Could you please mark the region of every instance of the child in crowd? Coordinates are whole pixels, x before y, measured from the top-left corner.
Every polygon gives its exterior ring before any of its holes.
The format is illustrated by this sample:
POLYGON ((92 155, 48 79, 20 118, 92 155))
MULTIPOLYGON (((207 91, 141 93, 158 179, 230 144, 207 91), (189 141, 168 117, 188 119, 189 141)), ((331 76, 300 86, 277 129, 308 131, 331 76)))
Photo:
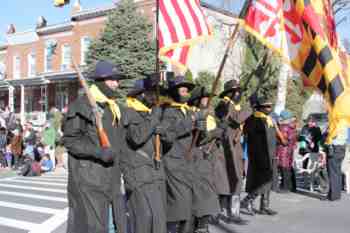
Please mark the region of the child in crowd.
POLYGON ((40 163, 41 163, 41 170, 44 174, 44 172, 49 172, 53 170, 53 164, 50 158, 49 154, 45 154, 42 159, 40 163))
POLYGON ((11 146, 9 145, 7 145, 4 155, 6 162, 6 164, 8 168, 12 168, 12 163, 13 155, 11 151, 11 146))

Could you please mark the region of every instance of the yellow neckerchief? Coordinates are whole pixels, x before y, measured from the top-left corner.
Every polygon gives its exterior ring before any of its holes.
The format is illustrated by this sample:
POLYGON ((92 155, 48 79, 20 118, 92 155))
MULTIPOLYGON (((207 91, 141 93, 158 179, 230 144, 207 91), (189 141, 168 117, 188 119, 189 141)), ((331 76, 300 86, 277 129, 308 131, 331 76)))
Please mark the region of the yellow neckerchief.
POLYGON ((235 104, 229 97, 225 96, 223 99, 227 102, 228 102, 233 105, 236 111, 240 111, 241 109, 241 108, 240 104, 235 104))
POLYGON ((94 99, 99 103, 107 103, 112 113, 113 117, 113 126, 115 123, 116 118, 120 122, 121 114, 119 107, 115 101, 108 98, 102 93, 96 85, 92 85, 90 88, 90 91, 94 99))
POLYGON ((259 118, 265 119, 269 128, 275 127, 274 126, 274 125, 271 117, 262 112, 258 111, 257 110, 254 114, 254 117, 259 118))
POLYGON ((127 99, 127 106, 134 109, 136 111, 140 112, 144 112, 151 113, 152 110, 143 104, 142 102, 135 98, 129 97, 127 99))
POLYGON ((180 109, 183 113, 185 116, 187 113, 187 111, 191 110, 191 107, 186 103, 180 103, 172 101, 171 103, 170 101, 170 106, 176 108, 180 109))
MULTIPOLYGON (((217 126, 215 118, 211 115, 208 115, 207 118, 207 131, 210 131, 216 129, 217 126)), ((195 113, 196 112, 200 111, 200 109, 194 106, 193 105, 192 109, 195 113)))

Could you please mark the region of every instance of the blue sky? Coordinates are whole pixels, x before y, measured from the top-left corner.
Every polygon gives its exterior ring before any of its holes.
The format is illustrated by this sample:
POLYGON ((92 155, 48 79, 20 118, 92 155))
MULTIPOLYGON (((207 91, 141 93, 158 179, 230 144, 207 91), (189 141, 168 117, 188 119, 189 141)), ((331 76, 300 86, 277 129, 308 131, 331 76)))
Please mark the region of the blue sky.
MULTIPOLYGON (((57 8, 53 6, 54 0, 7 0, 5 1, 1 1, 0 24, 0 42, 3 41, 7 26, 11 23, 15 24, 17 31, 21 31, 31 29, 35 27, 36 21, 39 16, 44 16, 47 20, 49 24, 52 24, 61 22, 68 18, 71 10, 71 6, 67 6, 63 8, 57 8)), ((110 5, 114 2, 111 0, 81 0, 83 8, 89 8, 93 7, 110 5)), ((350 16, 349 19, 338 28, 338 32, 341 38, 350 38, 350 16)), ((243 2, 243 0, 236 0, 235 3, 234 11, 238 11, 239 7, 238 1, 243 2)), ((214 4, 220 4, 221 1, 217 0, 205 0, 208 2, 214 4)), ((76 0, 70 0, 71 4, 76 0)))

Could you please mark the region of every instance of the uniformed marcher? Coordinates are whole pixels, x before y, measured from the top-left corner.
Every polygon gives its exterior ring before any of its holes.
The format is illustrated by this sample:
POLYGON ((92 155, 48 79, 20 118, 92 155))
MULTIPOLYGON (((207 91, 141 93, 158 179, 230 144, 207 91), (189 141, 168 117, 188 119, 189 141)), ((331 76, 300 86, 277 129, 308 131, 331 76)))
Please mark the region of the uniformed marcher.
POLYGON ((244 133, 247 138, 248 148, 248 157, 249 161, 248 168, 246 186, 246 192, 249 194, 242 200, 241 205, 246 210, 248 214, 254 215, 255 213, 253 205, 254 200, 260 195, 261 197, 259 214, 274 215, 278 213, 270 208, 270 194, 272 186, 274 170, 273 161, 276 155, 276 129, 270 116, 269 115, 272 110, 272 103, 263 97, 259 97, 254 110, 254 114, 247 119, 244 126, 244 133))
POLYGON ((156 87, 159 82, 159 75, 153 74, 147 78, 136 81, 134 88, 128 93, 127 102, 128 108, 126 120, 123 124, 127 131, 126 136, 126 141, 131 152, 122 157, 121 162, 121 167, 123 174, 127 196, 127 205, 130 218, 130 231, 134 233, 165 233, 167 229, 166 226, 166 190, 164 170, 162 166, 156 168, 155 159, 155 138, 156 134, 165 135, 165 130, 161 124, 162 108, 156 106, 156 87))
POLYGON ((193 168, 193 164, 192 155, 189 153, 193 138, 192 133, 195 128, 201 131, 205 130, 206 122, 206 112, 201 111, 197 112, 193 112, 187 104, 190 97, 190 91, 194 88, 194 84, 185 81, 183 76, 178 76, 168 81, 169 95, 173 100, 164 111, 163 116, 163 121, 168 122, 170 126, 167 131, 167 138, 171 139, 171 144, 166 145, 166 153, 163 158, 167 181, 167 210, 168 232, 188 232, 189 221, 192 219, 192 215, 194 215, 198 224, 194 232, 207 232, 209 217, 212 210, 209 211, 206 201, 207 190, 198 188, 195 184, 197 175, 193 168))
POLYGON ((94 81, 90 88, 90 92, 95 99, 98 105, 98 110, 102 115, 102 123, 111 144, 111 148, 101 148, 96 127, 96 119, 94 115, 93 110, 88 100, 87 96, 82 96, 75 100, 70 106, 63 124, 63 142, 69 154, 68 193, 69 211, 67 233, 108 233, 108 220, 109 208, 112 203, 117 226, 119 232, 125 233, 125 213, 123 209, 122 196, 120 189, 121 173, 119 166, 119 159, 121 154, 125 153, 124 149, 126 148, 124 132, 122 125, 120 124, 124 110, 116 103, 115 98, 119 84, 119 80, 124 78, 118 67, 107 61, 99 61, 96 65, 95 69, 90 79, 94 81))
POLYGON ((216 185, 217 187, 222 211, 220 215, 222 219, 228 222, 240 224, 245 224, 246 222, 240 216, 240 195, 242 187, 243 167, 243 151, 241 143, 242 126, 246 119, 251 115, 251 111, 243 110, 240 105, 241 96, 241 92, 239 84, 236 80, 230 80, 224 84, 224 90, 220 95, 221 100, 216 109, 216 114, 220 121, 220 127, 225 130, 222 142, 224 150, 224 157, 219 162, 220 166, 216 169, 216 185))
MULTIPOLYGON (((217 139, 221 138, 223 134, 223 129, 217 127, 217 123, 215 118, 212 114, 208 114, 207 119, 206 130, 200 132, 198 140, 196 144, 196 148, 193 152, 194 172, 198 175, 196 176, 197 180, 193 183, 199 189, 207 190, 206 201, 207 211, 211 217, 215 217, 219 212, 219 203, 217 195, 215 188, 213 177, 214 173, 214 166, 213 161, 215 161, 215 154, 218 149, 215 143, 217 139)), ((191 93, 191 97, 189 101, 189 104, 194 112, 197 112, 204 109, 208 109, 208 104, 210 93, 203 87, 197 86, 191 93)), ((206 228, 205 226, 201 228, 206 228)))

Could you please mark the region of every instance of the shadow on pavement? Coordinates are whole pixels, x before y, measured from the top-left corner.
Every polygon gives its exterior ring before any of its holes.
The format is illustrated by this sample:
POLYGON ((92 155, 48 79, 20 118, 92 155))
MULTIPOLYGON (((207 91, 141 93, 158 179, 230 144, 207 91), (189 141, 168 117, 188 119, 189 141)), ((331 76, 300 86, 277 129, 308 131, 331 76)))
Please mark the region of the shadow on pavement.
MULTIPOLYGON (((219 224, 215 225, 211 225, 211 226, 220 230, 220 232, 227 233, 240 233, 238 232, 233 229, 232 230, 232 225, 224 224, 221 222, 219 224)), ((210 232, 212 232, 211 230, 210 232)), ((215 230, 214 232, 216 232, 215 230)))
POLYGON ((321 199, 326 197, 326 195, 320 193, 314 192, 313 192, 306 190, 299 189, 294 193, 302 195, 316 199, 320 200, 321 199))

